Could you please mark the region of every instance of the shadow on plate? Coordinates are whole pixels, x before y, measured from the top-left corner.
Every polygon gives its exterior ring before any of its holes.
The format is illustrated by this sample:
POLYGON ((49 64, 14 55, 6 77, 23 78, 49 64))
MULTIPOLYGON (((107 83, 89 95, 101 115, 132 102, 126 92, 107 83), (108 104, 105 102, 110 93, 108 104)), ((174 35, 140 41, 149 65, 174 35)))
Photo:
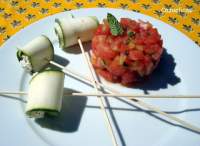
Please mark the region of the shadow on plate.
MULTIPOLYGON (((82 53, 80 48, 78 44, 70 47, 66 47, 68 48, 63 49, 64 52, 74 54, 81 54, 82 53)), ((83 45, 86 52, 89 52, 87 51, 91 50, 91 41, 87 42, 84 42, 83 45)))
POLYGON ((61 65, 66 66, 69 64, 69 60, 67 60, 67 59, 62 57, 58 55, 54 55, 54 61, 61 65))
POLYGON ((173 86, 181 82, 181 79, 177 76, 176 75, 174 71, 176 66, 175 60, 171 54, 167 53, 166 49, 165 48, 161 58, 160 62, 157 67, 152 73, 150 76, 140 83, 134 86, 133 88, 137 88, 143 90, 145 94, 148 94, 148 91, 151 90, 155 90, 164 89, 168 87, 168 85, 172 85, 173 86))
MULTIPOLYGON (((65 132, 73 132, 77 131, 81 120, 81 118, 85 108, 87 100, 87 97, 83 96, 81 97, 63 96, 62 108, 61 111, 57 117, 53 117, 51 116, 45 115, 45 117, 40 119, 35 119, 35 122, 41 126, 41 127, 51 129, 56 131, 65 132)), ((77 92, 77 91, 66 88, 64 90, 64 95, 69 94, 70 94, 73 92, 77 92)))
MULTIPOLYGON (((106 109, 109 109, 115 111, 123 111, 138 112, 142 112, 146 111, 144 112, 156 113, 155 111, 149 110, 144 109, 142 110, 138 108, 137 108, 134 104, 135 108, 126 108, 122 107, 124 108, 120 107, 106 107, 106 109)), ((199 112, 200 110, 200 108, 188 108, 190 109, 185 109, 177 111, 162 111, 167 113, 170 114, 179 114, 191 112, 199 112)), ((87 105, 86 108, 99 109, 101 108, 99 106, 87 105)), ((124 102, 124 101, 125 100, 121 101, 124 102)), ((130 102, 129 104, 131 104, 130 102)))
MULTIPOLYGON (((65 58, 63 58, 63 57, 58 55, 54 55, 54 57, 53 61, 59 64, 60 65, 64 66, 64 67, 68 65, 70 62, 70 61, 65 58)), ((51 68, 60 70, 60 68, 54 65, 50 64, 46 67, 50 67, 51 68)))
MULTIPOLYGON (((135 109, 134 110, 134 111, 141 112, 143 112, 150 116, 156 118, 154 119, 160 120, 160 121, 175 127, 179 127, 186 130, 190 131, 197 134, 200 134, 200 132, 195 131, 188 128, 179 124, 177 124, 173 122, 167 120, 159 115, 157 115, 155 111, 147 110, 142 108, 138 106, 133 104, 134 103, 130 103, 122 99, 118 98, 115 99, 118 99, 119 101, 123 101, 121 102, 125 103, 135 109)), ((187 112, 194 112, 198 111, 196 112, 200 111, 200 109, 199 108, 195 109, 186 109, 179 111, 163 111, 169 114, 179 114, 187 112)))

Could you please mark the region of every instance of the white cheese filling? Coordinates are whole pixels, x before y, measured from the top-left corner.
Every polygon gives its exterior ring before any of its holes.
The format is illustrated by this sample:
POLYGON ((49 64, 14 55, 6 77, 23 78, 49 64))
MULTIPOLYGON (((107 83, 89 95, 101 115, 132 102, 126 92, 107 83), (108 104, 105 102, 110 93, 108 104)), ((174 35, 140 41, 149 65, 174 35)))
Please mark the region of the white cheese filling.
POLYGON ((45 113, 44 111, 31 111, 29 115, 29 117, 39 118, 43 118, 45 113))
POLYGON ((20 60, 20 63, 21 65, 26 71, 31 72, 32 70, 32 66, 30 61, 28 57, 29 56, 22 55, 22 60, 20 60))

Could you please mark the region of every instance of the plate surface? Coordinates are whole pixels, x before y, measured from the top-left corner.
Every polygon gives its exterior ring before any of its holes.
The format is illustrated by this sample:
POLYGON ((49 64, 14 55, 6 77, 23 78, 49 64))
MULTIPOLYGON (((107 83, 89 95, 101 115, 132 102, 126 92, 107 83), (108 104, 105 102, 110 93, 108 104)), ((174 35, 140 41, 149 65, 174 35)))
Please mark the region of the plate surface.
MULTIPOLYGON (((177 94, 200 95, 200 80, 199 76, 200 72, 200 67, 195 67, 199 60, 200 49, 196 44, 180 32, 168 25, 151 17, 129 11, 114 9, 95 8, 93 9, 83 9, 60 13, 41 20, 27 27, 19 32, 7 41, 0 49, 0 66, 1 70, 0 75, 0 89, 14 91, 23 90, 27 91, 30 76, 23 71, 16 58, 16 46, 22 46, 34 38, 42 34, 46 35, 50 38, 54 45, 56 55, 55 60, 68 68, 79 72, 85 75, 89 75, 89 71, 79 51, 61 50, 58 46, 58 42, 53 29, 55 18, 67 18, 71 12, 76 17, 92 15, 96 15, 101 22, 106 15, 108 11, 118 17, 128 17, 134 19, 139 19, 151 22, 158 30, 161 34, 164 44, 165 52, 162 58, 159 66, 150 79, 143 85, 138 86, 134 88, 128 88, 115 84, 108 83, 104 81, 102 82, 123 93, 171 94, 177 94)), ((58 118, 47 118, 38 120, 28 119, 24 114, 24 110, 26 97, 22 97, 0 96, 0 113, 1 117, 0 124, 0 145, 5 146, 27 146, 47 146, 45 145, 62 146, 66 145, 73 146, 78 146, 82 145, 87 146, 112 146, 111 139, 106 128, 100 108, 96 97, 63 97, 63 108, 58 118)), ((131 101, 112 98, 106 98, 107 111, 109 114, 119 145, 124 146, 163 146, 176 145, 186 146, 190 145, 195 146, 200 146, 200 134, 193 132, 178 125, 151 111, 144 110, 131 101)), ((159 107, 163 110, 180 118, 200 126, 200 100, 196 99, 140 99, 155 106, 159 107)), ((90 86, 67 75, 65 81, 65 90, 89 92, 94 90, 90 86)), ((86 43, 84 47, 90 47, 86 43)))

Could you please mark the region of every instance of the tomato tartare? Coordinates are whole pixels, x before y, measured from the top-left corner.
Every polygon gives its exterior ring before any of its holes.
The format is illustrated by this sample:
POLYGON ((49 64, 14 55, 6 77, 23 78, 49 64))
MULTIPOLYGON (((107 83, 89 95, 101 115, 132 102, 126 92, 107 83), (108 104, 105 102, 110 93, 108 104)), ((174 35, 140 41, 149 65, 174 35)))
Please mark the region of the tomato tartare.
POLYGON ((162 44, 163 44, 161 37, 156 28, 155 28, 148 22, 144 22, 140 20, 136 21, 128 18, 121 18, 119 22, 123 31, 123 33, 119 35, 112 35, 110 27, 107 19, 104 19, 103 24, 99 25, 94 36, 92 40, 92 56, 91 60, 94 67, 97 73, 108 81, 116 83, 120 83, 126 86, 131 86, 135 83, 139 81, 143 78, 151 74, 158 64, 160 60, 163 50, 162 44))

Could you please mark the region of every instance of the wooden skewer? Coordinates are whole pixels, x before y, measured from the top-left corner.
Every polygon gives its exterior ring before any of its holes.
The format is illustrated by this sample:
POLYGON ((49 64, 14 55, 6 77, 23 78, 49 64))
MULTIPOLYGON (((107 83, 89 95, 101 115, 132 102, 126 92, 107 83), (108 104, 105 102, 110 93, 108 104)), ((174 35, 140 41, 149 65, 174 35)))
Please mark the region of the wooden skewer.
MULTIPOLYGON (((199 132, 200 132, 200 128, 193 125, 172 115, 166 113, 162 111, 158 108, 156 107, 146 103, 140 100, 135 98, 136 97, 130 97, 126 98, 129 99, 133 101, 137 104, 144 108, 146 108, 162 115, 163 116, 167 117, 172 120, 177 122, 183 126, 194 131, 199 132)), ((83 80, 87 82, 89 84, 91 84, 92 81, 86 76, 80 75, 80 74, 76 72, 71 70, 70 68, 70 70, 64 67, 62 67, 63 71, 66 73, 72 75, 70 76, 74 76, 81 80, 83 80)), ((101 83, 97 83, 97 84, 105 89, 111 93, 120 94, 119 92, 115 90, 110 87, 106 86, 105 85, 101 83)), ((54 65, 56 65, 55 63, 54 65)))
MULTIPOLYGON (((147 95, 143 94, 145 95, 139 94, 126 94, 118 93, 120 94, 116 93, 96 93, 88 92, 90 93, 81 92, 83 93, 79 92, 73 92, 75 93, 67 94, 63 94, 66 96, 101 96, 114 97, 118 97, 125 98, 123 97, 134 98, 132 97, 137 98, 152 98, 156 99, 161 98, 170 98, 174 99, 181 98, 200 98, 200 96, 198 95, 187 96, 185 95, 147 95)), ((23 91, 17 91, 13 92, 9 91, 0 91, 0 95, 24 95, 28 94, 27 92, 23 91)))
MULTIPOLYGON (((106 125, 107 127, 111 136, 112 140, 114 146, 118 146, 116 138, 110 121, 104 105, 104 100, 103 96, 97 96, 99 100, 100 106, 101 109, 104 116, 104 121, 105 119, 106 125)), ((98 89, 98 87, 96 83, 97 83, 97 80, 95 78, 94 73, 92 69, 92 66, 88 57, 86 56, 85 51, 83 47, 82 43, 80 39, 78 39, 78 43, 80 47, 83 57, 84 58, 86 63, 87 63, 88 67, 89 68, 92 80, 93 87, 95 88, 97 94, 101 93, 100 92, 98 89)))
POLYGON ((173 98, 171 99, 175 98, 173 99, 180 98, 200 98, 200 96, 197 95, 196 97, 195 95, 190 97, 191 96, 177 95, 171 95, 173 96, 167 95, 149 95, 133 94, 124 94, 118 93, 120 94, 112 93, 104 94, 100 93, 96 94, 98 93, 72 93, 73 96, 100 96, 115 97, 123 97, 121 98, 125 97, 132 98, 132 97, 137 98, 154 98, 154 99, 158 98, 156 99, 161 98, 173 98))
MULTIPOLYGON (((139 105, 144 108, 146 108, 155 112, 159 113, 164 116, 168 117, 168 118, 173 120, 190 129, 195 131, 200 132, 200 128, 199 128, 188 123, 184 121, 166 113, 161 111, 160 109, 154 106, 152 106, 142 101, 135 97, 144 97, 145 99, 145 96, 149 98, 150 98, 151 95, 131 95, 129 96, 128 94, 128 99, 134 99, 133 102, 139 105)), ((99 94, 99 95, 95 93, 80 93, 64 94, 67 96, 96 96, 96 95, 100 96, 100 95, 104 96, 108 96, 112 97, 113 96, 119 98, 117 95, 120 95, 120 97, 126 97, 124 94, 121 94, 117 91, 109 87, 105 86, 101 83, 97 83, 97 84, 105 89, 111 93, 115 93, 113 94, 99 94)), ((66 72, 65 73, 69 74, 87 82, 89 84, 91 84, 91 82, 89 78, 85 76, 81 75, 70 69, 69 71, 67 68, 61 67, 62 70, 66 72)), ((28 92, 20 91, 13 92, 7 91, 2 91, 1 90, 0 95, 26 95, 27 93, 28 92)), ((155 95, 151 97, 159 96, 161 95, 155 95)), ((55 64, 54 64, 54 65, 58 66, 55 64)), ((167 95, 166 98, 168 98, 167 95)), ((180 97, 182 97, 181 95, 180 97)), ((194 95, 193 97, 195 97, 194 95)), ((198 99, 198 96, 197 97, 198 99)))
POLYGON ((167 113, 162 111, 158 108, 154 106, 147 104, 144 102, 140 100, 141 101, 137 102, 140 106, 148 108, 150 110, 155 111, 161 115, 166 117, 172 120, 177 122, 183 126, 189 129, 197 132, 200 133, 200 128, 196 126, 189 123, 188 122, 178 118, 175 116, 173 116, 167 113))
MULTIPOLYGON (((174 99, 181 98, 179 99, 186 98, 200 98, 200 95, 160 95, 156 95, 138 94, 123 94, 118 92, 118 93, 111 88, 99 82, 98 81, 98 85, 112 92, 111 94, 89 93, 73 93, 70 95, 77 96, 100 96, 117 97, 122 97, 120 98, 128 97, 129 100, 134 99, 139 97, 140 98, 170 98, 174 99)), ((50 65, 51 64, 58 67, 63 70, 63 72, 72 76, 76 76, 77 79, 83 80, 89 84, 91 84, 91 79, 88 78, 88 77, 81 75, 78 73, 74 71, 70 70, 59 64, 53 61, 50 61, 50 65)), ((0 95, 20 95, 27 94, 27 92, 21 91, 0 91, 0 95)))
MULTIPOLYGON (((160 109, 154 106, 152 106, 140 100, 135 98, 136 97, 129 97, 126 99, 129 99, 133 101, 135 103, 139 105, 144 108, 146 108, 155 112, 159 113, 163 116, 168 117, 168 118, 177 122, 183 126, 194 131, 200 132, 200 128, 197 127, 191 124, 189 124, 189 123, 177 118, 174 116, 173 116, 161 111, 160 109)), ((53 61, 50 61, 50 64, 54 65, 62 69, 64 73, 68 74, 77 78, 88 83, 89 84, 91 84, 92 81, 86 76, 81 75, 78 73, 70 69, 70 70, 59 64, 53 61)), ((106 86, 105 85, 101 83, 96 83, 101 87, 102 87, 111 93, 120 94, 119 92, 115 90, 110 87, 106 86)), ((117 95, 116 97, 118 98, 117 95)))
MULTIPOLYGON (((97 84, 102 87, 113 93, 111 94, 99 94, 99 96, 107 96, 114 97, 112 96, 121 97, 128 97, 128 99, 134 99, 138 97, 143 98, 175 98, 173 99, 180 98, 200 98, 200 95, 160 95, 162 94, 156 95, 140 94, 125 94, 117 93, 111 88, 99 82, 97 84)), ((91 84, 91 79, 86 76, 81 75, 78 73, 70 69, 68 69, 57 63, 53 61, 50 61, 50 64, 54 65, 60 68, 67 74, 68 74, 88 83, 89 84, 91 84)), ((84 96, 98 96, 98 94, 95 95, 94 93, 85 93, 86 95, 84 96)))
POLYGON ((22 91, 17 91, 13 92, 9 91, 2 91, 1 90, 0 95, 25 95, 29 93, 22 91))
MULTIPOLYGON (((200 128, 199 128, 188 123, 180 119, 170 115, 164 112, 160 111, 161 110, 153 106, 147 104, 141 101, 140 101, 139 105, 147 108, 150 110, 155 111, 156 109, 156 112, 169 118, 170 119, 172 119, 177 122, 190 129, 195 131, 200 132, 200 128)), ((64 94, 67 96, 73 96, 71 95, 76 96, 95 96, 98 94, 87 94, 77 93, 74 93, 70 94, 64 94)), ((16 94, 25 95, 29 93, 25 92, 1 92, 0 95, 16 94)), ((102 95, 107 95, 105 94, 99 94, 102 95)))

